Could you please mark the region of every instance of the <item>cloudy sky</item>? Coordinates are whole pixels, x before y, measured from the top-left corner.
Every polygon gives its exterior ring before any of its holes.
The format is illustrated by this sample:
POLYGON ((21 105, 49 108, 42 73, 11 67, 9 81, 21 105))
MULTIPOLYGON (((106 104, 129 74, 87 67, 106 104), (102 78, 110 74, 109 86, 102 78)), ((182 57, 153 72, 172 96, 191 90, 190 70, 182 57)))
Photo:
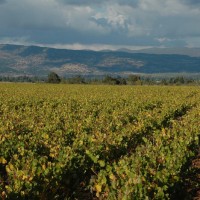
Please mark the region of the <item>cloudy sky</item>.
POLYGON ((94 50, 126 48, 133 49, 151 47, 200 47, 200 0, 0 0, 0 43, 31 44, 45 46, 50 46, 60 48, 83 49, 96 49, 94 50))

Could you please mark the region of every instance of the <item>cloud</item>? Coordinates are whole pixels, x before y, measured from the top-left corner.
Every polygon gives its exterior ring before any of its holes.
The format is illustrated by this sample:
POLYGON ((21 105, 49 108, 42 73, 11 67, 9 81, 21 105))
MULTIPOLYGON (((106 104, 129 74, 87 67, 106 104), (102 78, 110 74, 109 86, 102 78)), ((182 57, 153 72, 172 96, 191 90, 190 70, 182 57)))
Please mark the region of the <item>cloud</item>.
POLYGON ((104 44, 94 44, 96 43, 90 44, 72 43, 49 43, 47 44, 30 41, 30 38, 26 37, 6 37, 0 39, 0 44, 9 44, 24 45, 26 46, 31 45, 35 45, 43 47, 50 47, 60 49, 64 49, 83 50, 92 50, 99 51, 107 49, 112 50, 116 50, 124 48, 127 49, 134 50, 138 50, 146 48, 150 48, 153 46, 143 46, 145 45, 139 46, 126 45, 122 45, 104 44))
POLYGON ((198 37, 189 37, 187 38, 188 44, 187 46, 190 47, 200 47, 200 36, 196 36, 198 37))
POLYGON ((49 0, 43 1, 37 0, 31 1, 33 0, 21 0, 17 1, 13 0, 9 0, 5 6, 0 10, 0 23, 5 27, 9 27, 25 29, 46 29, 48 30, 52 26, 57 28, 62 27, 64 27, 65 22, 63 18, 61 9, 60 9, 54 1, 55 0, 49 0))
MULTIPOLYGON (((200 2, 197 0, 182 0, 183 3, 190 5, 200 5, 200 2)), ((180 2, 181 2, 181 1, 180 0, 180 2)))
POLYGON ((101 4, 106 1, 101 0, 103 1, 96 0, 90 1, 92 0, 58 0, 58 2, 60 2, 64 4, 71 5, 86 5, 97 4, 101 4))
POLYGON ((26 42, 42 44, 76 44, 89 45, 98 44, 103 46, 104 44, 114 46, 126 45, 137 46, 155 46, 164 45, 168 46, 175 45, 184 46, 191 45, 195 45, 195 41, 199 40, 200 34, 200 28, 199 24, 200 18, 200 10, 198 1, 190 0, 122 0, 33 0, 6 0, 0 0, 0 25, 1 29, 0 34, 0 41, 4 38, 20 38, 26 38, 26 42))
POLYGON ((97 12, 93 17, 93 18, 96 22, 96 23, 106 27, 110 27, 110 30, 113 29, 117 30, 122 31, 122 30, 127 28, 128 20, 129 20, 127 15, 125 14, 125 10, 121 9, 120 11, 119 6, 120 5, 115 5, 111 6, 107 6, 104 11, 105 12, 97 12))
POLYGON ((7 2, 6 1, 6 0, 0 0, 0 5, 7 2))
MULTIPOLYGON (((71 44, 50 44, 47 46, 60 49, 65 49, 82 50, 93 50, 97 51, 108 50, 116 50, 124 48, 132 50, 138 50, 146 48, 150 48, 153 46, 134 46, 134 47, 130 45, 117 45, 101 44, 86 44, 75 43, 71 44)), ((41 46, 43 46, 42 43, 41 46)))
POLYGON ((137 6, 137 4, 138 4, 140 0, 57 0, 58 2, 68 5, 86 5, 88 6, 101 5, 117 3, 121 5, 137 6))
POLYGON ((24 36, 25 37, 3 37, 0 39, 0 43, 3 44, 9 44, 24 45, 29 45, 31 44, 29 38, 24 36))

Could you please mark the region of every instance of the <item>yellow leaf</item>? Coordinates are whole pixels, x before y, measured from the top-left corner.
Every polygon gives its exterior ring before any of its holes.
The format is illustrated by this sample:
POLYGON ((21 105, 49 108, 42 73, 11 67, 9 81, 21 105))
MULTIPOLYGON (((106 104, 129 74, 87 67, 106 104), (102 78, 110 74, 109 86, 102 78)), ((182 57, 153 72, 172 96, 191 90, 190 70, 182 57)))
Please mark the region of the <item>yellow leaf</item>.
POLYGON ((5 164, 8 162, 4 159, 6 158, 0 157, 0 163, 5 164))
POLYGON ((111 180, 115 180, 115 176, 112 174, 110 174, 109 177, 111 180))
POLYGON ((24 174, 22 177, 22 180, 26 180, 27 178, 26 174, 25 176, 24 174))
POLYGON ((7 165, 6 167, 6 172, 8 173, 12 172, 11 171, 7 165))
POLYGON ((16 161, 18 159, 18 155, 16 154, 14 154, 13 157, 16 161))
POLYGON ((46 168, 45 164, 43 164, 42 167, 43 170, 47 169, 46 168))
POLYGON ((105 162, 102 160, 97 161, 99 162, 100 166, 101 167, 105 167, 105 162))
POLYGON ((50 153, 50 157, 54 158, 55 157, 57 156, 53 153, 50 153))
POLYGON ((44 135, 43 133, 43 137, 44 139, 48 139, 49 137, 49 135, 45 133, 44 135))
POLYGON ((21 195, 24 196, 25 194, 25 192, 23 191, 21 191, 21 195))
POLYGON ((97 184, 96 183, 95 188, 98 193, 101 192, 102 188, 101 185, 97 184))
POLYGON ((9 168, 12 170, 14 170, 14 166, 11 164, 10 163, 9 168))

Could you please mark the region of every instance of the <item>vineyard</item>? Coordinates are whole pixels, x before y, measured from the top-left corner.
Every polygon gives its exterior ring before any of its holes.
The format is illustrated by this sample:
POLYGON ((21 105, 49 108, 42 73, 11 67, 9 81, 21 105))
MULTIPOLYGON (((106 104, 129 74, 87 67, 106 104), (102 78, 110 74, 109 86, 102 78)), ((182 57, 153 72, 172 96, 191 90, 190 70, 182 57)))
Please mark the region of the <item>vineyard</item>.
MULTIPOLYGON (((173 199, 179 193, 183 193, 182 186, 184 181, 182 176, 187 170, 188 162, 194 158, 199 147, 200 129, 200 88, 196 86, 121 86, 79 85, 13 84, 0 84, 0 192, 0 199, 78 199, 82 200, 97 199, 126 200, 173 199)), ((200 187, 198 183, 193 185, 193 189, 200 187)))

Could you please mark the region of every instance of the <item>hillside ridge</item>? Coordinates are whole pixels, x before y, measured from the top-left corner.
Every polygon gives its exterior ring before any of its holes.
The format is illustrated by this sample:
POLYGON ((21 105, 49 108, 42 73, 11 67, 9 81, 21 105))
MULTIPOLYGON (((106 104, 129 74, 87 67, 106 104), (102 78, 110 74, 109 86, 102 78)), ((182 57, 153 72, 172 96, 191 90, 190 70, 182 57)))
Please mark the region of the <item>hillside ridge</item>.
MULTIPOLYGON (((79 74, 82 75, 88 75, 95 76, 108 74, 125 75, 136 73, 148 73, 146 74, 155 73, 200 73, 200 56, 195 56, 181 55, 180 53, 174 54, 176 51, 172 51, 172 54, 169 54, 169 49, 163 54, 158 53, 158 48, 154 53, 153 49, 136 51, 132 52, 128 52, 124 50, 114 51, 102 51, 80 50, 56 49, 47 47, 31 46, 0 44, 0 76, 18 76, 22 75, 31 76, 46 76, 51 70, 62 76, 67 76, 79 74)), ((194 52, 193 48, 190 53, 194 52)), ((200 55, 200 49, 196 49, 198 50, 200 55)), ((196 55, 198 55, 197 51, 196 55)))

